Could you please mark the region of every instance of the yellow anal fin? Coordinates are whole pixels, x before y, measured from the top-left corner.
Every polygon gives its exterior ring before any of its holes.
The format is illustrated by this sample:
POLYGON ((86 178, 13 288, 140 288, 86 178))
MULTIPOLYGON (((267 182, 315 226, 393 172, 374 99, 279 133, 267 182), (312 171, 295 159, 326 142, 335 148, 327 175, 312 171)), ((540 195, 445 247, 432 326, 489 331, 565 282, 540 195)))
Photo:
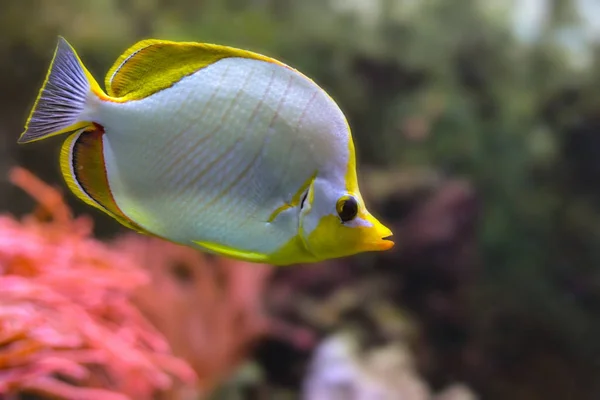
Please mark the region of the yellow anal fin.
POLYGON ((239 260, 257 263, 265 263, 269 261, 268 255, 260 253, 240 250, 227 246, 216 243, 196 241, 193 241, 193 243, 199 246, 203 249, 212 253, 225 256, 239 260))
POLYGON ((108 72, 105 83, 108 95, 125 100, 138 100, 171 86, 185 77, 224 58, 235 57, 255 59, 273 63, 289 68, 288 66, 272 58, 248 51, 219 45, 190 42, 176 42, 153 39, 149 39, 138 42, 122 54, 108 72))
POLYGON ((149 235, 153 235, 127 217, 118 206, 113 197, 107 177, 103 152, 103 128, 94 124, 91 128, 82 129, 70 135, 62 146, 60 160, 61 172, 70 190, 80 199, 90 205, 104 212, 125 226, 138 232, 149 235))

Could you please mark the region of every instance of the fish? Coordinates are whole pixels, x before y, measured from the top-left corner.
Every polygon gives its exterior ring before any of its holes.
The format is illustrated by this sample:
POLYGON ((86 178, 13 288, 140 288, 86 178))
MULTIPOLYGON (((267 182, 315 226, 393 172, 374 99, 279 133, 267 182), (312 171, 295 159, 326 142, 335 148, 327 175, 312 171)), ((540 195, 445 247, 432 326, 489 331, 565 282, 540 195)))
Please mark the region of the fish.
POLYGON ((210 253, 235 259, 278 266, 316 262, 368 252, 389 250, 393 245, 392 232, 367 210, 358 185, 355 149, 348 121, 339 106, 319 85, 296 69, 278 60, 255 52, 217 44, 149 39, 139 41, 121 55, 107 73, 103 90, 64 37, 59 37, 48 72, 18 140, 21 145, 60 135, 66 135, 60 151, 60 169, 69 190, 82 201, 106 214, 131 230, 210 253))

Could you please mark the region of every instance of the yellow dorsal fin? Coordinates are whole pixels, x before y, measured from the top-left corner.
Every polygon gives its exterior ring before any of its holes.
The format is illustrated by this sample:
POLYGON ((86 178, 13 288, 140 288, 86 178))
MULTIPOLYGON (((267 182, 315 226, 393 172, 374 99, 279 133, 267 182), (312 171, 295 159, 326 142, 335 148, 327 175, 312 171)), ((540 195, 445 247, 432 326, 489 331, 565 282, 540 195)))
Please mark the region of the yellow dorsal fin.
POLYGON ((103 132, 102 128, 94 125, 91 129, 82 129, 72 134, 65 142, 62 147, 60 159, 61 171, 69 189, 83 201, 109 215, 125 226, 129 228, 144 234, 153 235, 128 218, 121 210, 116 203, 111 192, 106 173, 104 161, 102 136, 103 132))
POLYGON ((249 58, 274 63, 289 68, 290 67, 272 58, 248 51, 219 45, 190 42, 176 42, 153 39, 149 39, 138 42, 121 55, 107 74, 105 83, 108 95, 126 100, 135 100, 144 98, 152 94, 169 87, 183 78, 205 67, 225 58, 232 57, 249 58))

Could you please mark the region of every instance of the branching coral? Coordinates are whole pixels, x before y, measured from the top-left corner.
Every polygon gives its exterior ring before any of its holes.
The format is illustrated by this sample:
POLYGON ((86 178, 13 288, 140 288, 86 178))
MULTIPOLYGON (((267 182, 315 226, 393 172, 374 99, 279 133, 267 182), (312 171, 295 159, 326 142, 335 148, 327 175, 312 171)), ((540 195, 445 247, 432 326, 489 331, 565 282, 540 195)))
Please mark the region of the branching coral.
POLYGON ((20 221, 8 216, 0 216, 0 396, 24 392, 36 392, 44 396, 68 399, 149 399, 158 391, 167 389, 177 380, 192 382, 197 376, 186 363, 172 356, 167 341, 138 310, 131 301, 133 291, 148 281, 148 275, 131 260, 109 246, 91 237, 91 220, 84 218, 73 218, 59 193, 38 180, 22 168, 11 171, 10 180, 34 197, 41 205, 37 211, 20 221))

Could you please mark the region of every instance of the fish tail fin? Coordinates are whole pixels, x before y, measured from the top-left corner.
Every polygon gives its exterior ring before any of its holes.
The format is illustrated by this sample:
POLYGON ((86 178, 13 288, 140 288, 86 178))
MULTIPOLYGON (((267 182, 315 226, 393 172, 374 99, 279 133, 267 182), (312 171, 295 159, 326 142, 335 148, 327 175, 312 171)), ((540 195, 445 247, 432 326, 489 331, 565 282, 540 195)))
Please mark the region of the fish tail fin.
POLYGON ((107 97, 81 61, 72 46, 64 38, 60 37, 45 80, 25 125, 25 130, 18 139, 18 143, 27 143, 44 139, 56 135, 75 131, 93 125, 92 117, 97 104, 107 97))

